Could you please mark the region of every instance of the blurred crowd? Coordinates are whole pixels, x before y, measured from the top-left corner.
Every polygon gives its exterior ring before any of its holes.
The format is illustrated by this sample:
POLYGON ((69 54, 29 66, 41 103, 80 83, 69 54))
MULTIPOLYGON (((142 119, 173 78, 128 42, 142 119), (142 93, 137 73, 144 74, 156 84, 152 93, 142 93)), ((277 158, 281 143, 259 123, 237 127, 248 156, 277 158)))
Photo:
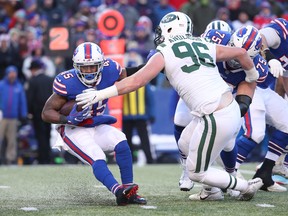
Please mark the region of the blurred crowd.
MULTIPOLYGON (((258 28, 260 28, 276 17, 288 18, 288 5, 287 1, 282 0, 269 0, 265 1, 261 0, 185 0, 176 1, 168 0, 54 0, 9 0, 0 2, 0 71, 0 80, 4 77, 6 68, 10 65, 16 66, 19 72, 18 76, 22 83, 30 79, 31 73, 28 68, 33 57, 41 57, 45 65, 45 73, 52 77, 64 70, 71 68, 71 57, 66 58, 62 56, 49 56, 47 52, 49 48, 47 44, 47 33, 50 27, 62 25, 70 29, 72 45, 72 51, 79 44, 85 41, 92 41, 98 43, 103 39, 122 38, 126 38, 126 53, 135 52, 141 56, 134 57, 138 64, 145 61, 150 49, 154 47, 153 40, 154 30, 164 14, 177 10, 184 12, 192 19, 194 26, 194 35, 199 36, 210 21, 216 19, 224 20, 231 25, 232 29, 236 29, 244 25, 248 25, 252 24, 258 28), (102 12, 109 8, 117 10, 123 15, 125 22, 125 27, 121 34, 112 37, 104 35, 97 27, 97 22, 102 12)), ((125 62, 129 62, 130 55, 128 54, 125 62)))
MULTIPOLYGON (((43 82, 55 77, 58 73, 72 68, 72 53, 68 57, 61 55, 49 55, 48 36, 49 28, 57 26, 66 26, 69 30, 72 50, 85 41, 99 43, 103 40, 124 38, 125 42, 124 66, 138 65, 145 62, 149 51, 154 48, 154 30, 163 16, 167 13, 178 10, 184 12, 192 19, 194 26, 193 35, 198 36, 203 33, 208 23, 215 19, 224 20, 234 29, 247 25, 253 25, 259 29, 276 17, 282 17, 288 20, 288 2, 283 0, 180 0, 76 0, 1 0, 0 5, 0 81, 4 80, 11 76, 11 71, 16 73, 16 78, 24 90, 28 91, 31 78, 36 75, 30 70, 38 63, 41 70, 46 76, 43 82), (107 9, 113 9, 118 11, 122 14, 125 21, 124 29, 118 36, 108 36, 99 30, 98 25, 99 16, 107 9)), ((19 107, 27 106, 27 110, 21 110, 12 117, 25 122, 25 117, 33 118, 33 111, 28 107, 33 107, 30 103, 35 103, 34 99, 19 103, 19 107)), ((165 85, 165 79, 158 78, 153 84, 159 87, 165 85)), ((10 156, 11 162, 15 162, 15 152, 10 156)), ((4 108, 3 100, 0 100, 0 112, 4 108)), ((3 135, 0 139, 0 147, 2 141, 3 135)))

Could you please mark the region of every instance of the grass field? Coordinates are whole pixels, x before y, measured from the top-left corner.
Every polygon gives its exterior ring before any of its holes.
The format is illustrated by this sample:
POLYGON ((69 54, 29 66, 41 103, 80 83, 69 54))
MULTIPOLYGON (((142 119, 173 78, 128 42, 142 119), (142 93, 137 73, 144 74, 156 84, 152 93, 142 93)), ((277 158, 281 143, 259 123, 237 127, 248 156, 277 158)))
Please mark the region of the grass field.
MULTIPOLYGON (((0 215, 6 216, 17 215, 31 215, 44 216, 65 215, 70 216, 103 215, 107 216, 118 215, 161 215, 165 216, 174 215, 184 216, 187 215, 194 216, 207 215, 228 216, 247 215, 260 216, 287 215, 288 209, 287 203, 288 199, 287 192, 281 193, 272 193, 261 191, 260 190, 252 200, 247 202, 239 201, 225 195, 225 201, 199 201, 193 202, 188 199, 189 195, 200 191, 200 185, 196 185, 191 192, 183 192, 178 189, 178 180, 181 173, 179 164, 161 164, 140 167, 136 166, 134 168, 135 182, 139 184, 139 193, 147 198, 148 202, 146 206, 131 205, 127 206, 116 206, 115 197, 95 179, 89 166, 83 165, 28 166, 20 166, 10 167, 4 166, 0 167, 0 215)), ((255 164, 245 164, 241 168, 245 178, 251 178, 255 168, 255 164)), ((109 165, 115 175, 119 180, 119 174, 117 166, 113 165, 109 165)))

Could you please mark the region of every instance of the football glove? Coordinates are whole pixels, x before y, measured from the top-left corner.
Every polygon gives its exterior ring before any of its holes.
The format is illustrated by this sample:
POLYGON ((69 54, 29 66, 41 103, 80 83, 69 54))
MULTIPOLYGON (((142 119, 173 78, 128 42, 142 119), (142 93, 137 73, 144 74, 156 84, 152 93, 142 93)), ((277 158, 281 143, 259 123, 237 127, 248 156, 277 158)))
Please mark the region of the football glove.
POLYGON ((279 76, 283 76, 283 73, 285 70, 282 66, 280 62, 281 61, 279 61, 275 59, 271 59, 268 63, 268 64, 270 68, 270 72, 274 77, 278 78, 279 76))
POLYGON ((67 124, 76 125, 77 125, 83 121, 84 120, 90 117, 91 117, 90 107, 87 107, 83 109, 84 110, 78 112, 77 109, 77 104, 74 104, 74 105, 69 115, 69 116, 65 117, 67 118, 67 124))
POLYGON ((91 128, 89 127, 93 127, 103 124, 113 124, 117 122, 117 119, 115 117, 108 115, 100 115, 98 116, 94 116, 91 118, 86 119, 78 124, 78 126, 86 127, 91 128))
POLYGON ((101 90, 97 90, 92 88, 86 89, 80 94, 79 93, 76 97, 77 105, 83 106, 82 107, 83 109, 92 105, 98 102, 111 97, 116 96, 118 95, 118 91, 116 86, 114 85, 107 88, 101 90))
POLYGON ((257 81, 258 77, 259 79, 259 74, 255 67, 252 68, 248 70, 244 70, 246 75, 245 80, 246 82, 251 83, 257 81))

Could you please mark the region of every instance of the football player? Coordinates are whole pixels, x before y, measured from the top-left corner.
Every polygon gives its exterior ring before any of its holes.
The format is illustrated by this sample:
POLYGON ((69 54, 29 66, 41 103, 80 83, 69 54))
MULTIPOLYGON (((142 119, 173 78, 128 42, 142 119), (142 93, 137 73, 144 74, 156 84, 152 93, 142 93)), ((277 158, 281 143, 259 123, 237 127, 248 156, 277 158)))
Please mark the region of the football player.
POLYGON ((75 50, 72 58, 74 69, 63 72, 57 75, 54 81, 53 88, 54 92, 46 103, 42 113, 42 117, 44 121, 52 123, 59 124, 58 129, 61 138, 57 140, 56 146, 63 146, 65 150, 79 158, 83 162, 90 165, 97 180, 101 182, 110 191, 116 196, 116 201, 118 205, 134 204, 146 204, 146 200, 137 194, 138 185, 133 183, 132 156, 125 135, 121 131, 110 125, 116 122, 115 118, 104 113, 108 99, 100 101, 84 109, 80 108, 75 102, 71 112, 67 116, 61 113, 61 109, 68 101, 75 100, 76 95, 87 89, 103 89, 113 85, 116 81, 121 79, 126 76, 126 71, 123 72, 119 64, 111 59, 105 59, 100 47, 94 43, 86 42, 79 45, 75 50), (115 152, 116 162, 120 169, 122 185, 117 181, 107 166, 105 152, 115 152))
POLYGON ((161 20, 159 26, 156 30, 155 42, 157 45, 158 52, 150 58, 145 66, 133 75, 126 78, 105 89, 100 90, 92 89, 76 96, 76 101, 85 108, 111 97, 124 94, 133 91, 146 84, 163 70, 167 78, 179 95, 184 101, 193 114, 192 121, 185 127, 179 140, 179 145, 189 146, 188 152, 185 152, 188 156, 186 164, 189 174, 190 180, 225 189, 232 188, 241 192, 239 200, 250 200, 254 196, 256 192, 263 184, 260 178, 247 181, 228 174, 223 170, 213 168, 211 165, 224 148, 232 148, 241 123, 241 115, 239 106, 233 97, 229 87, 221 77, 216 66, 216 61, 224 61, 232 59, 237 59, 247 74, 246 78, 249 82, 253 82, 257 80, 258 74, 251 59, 245 50, 241 48, 222 46, 209 42, 204 38, 196 38, 192 37, 192 23, 190 19, 187 15, 180 12, 172 12, 165 15, 161 20))
MULTIPOLYGON (((264 181, 264 185, 263 189, 269 191, 269 187, 273 186, 274 182, 271 175, 274 173, 280 174, 288 178, 288 169, 284 166, 283 162, 276 161, 285 157, 279 157, 284 152, 287 147, 288 133, 288 114, 287 101, 284 101, 283 98, 279 98, 275 93, 270 92, 271 96, 267 99, 267 103, 273 96, 273 101, 269 101, 268 107, 270 113, 268 117, 270 122, 272 121, 273 125, 277 129, 271 136, 268 146, 268 151, 265 157, 265 159, 260 169, 257 170, 255 177, 261 177, 264 181), (271 116, 274 118, 270 119, 270 117, 271 116), (275 167, 275 161, 277 162, 275 167)), ((278 61, 270 61, 270 66, 273 66, 277 69, 271 70, 271 71, 276 78, 282 75, 283 83, 287 96, 288 92, 288 60, 287 56, 288 42, 288 21, 282 18, 277 18, 260 30, 261 35, 263 39, 264 48, 269 50, 278 61)), ((286 157, 286 163, 288 163, 288 157, 286 157)))

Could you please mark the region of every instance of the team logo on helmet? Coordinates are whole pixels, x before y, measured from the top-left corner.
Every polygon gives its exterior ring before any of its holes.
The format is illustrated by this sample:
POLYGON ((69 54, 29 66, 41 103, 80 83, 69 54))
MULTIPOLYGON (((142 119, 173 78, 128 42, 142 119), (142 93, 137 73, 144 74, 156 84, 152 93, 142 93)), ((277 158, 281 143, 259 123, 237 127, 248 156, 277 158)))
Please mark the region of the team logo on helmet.
POLYGON ((161 21, 161 23, 168 23, 176 19, 178 17, 174 14, 168 14, 168 15, 164 17, 161 21))

